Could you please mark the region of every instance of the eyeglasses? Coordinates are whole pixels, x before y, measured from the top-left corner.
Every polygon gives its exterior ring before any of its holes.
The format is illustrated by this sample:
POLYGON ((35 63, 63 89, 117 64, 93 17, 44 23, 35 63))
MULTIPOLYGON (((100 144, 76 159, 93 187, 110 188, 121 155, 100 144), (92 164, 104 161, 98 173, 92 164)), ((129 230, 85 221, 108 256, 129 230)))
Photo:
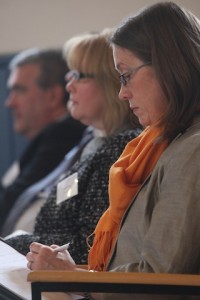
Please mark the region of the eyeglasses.
POLYGON ((151 62, 147 63, 141 65, 136 68, 134 68, 127 72, 119 76, 120 84, 124 86, 126 86, 130 80, 131 78, 131 76, 133 76, 142 68, 146 66, 152 64, 150 63, 151 62))
POLYGON ((79 81, 77 80, 89 78, 93 78, 96 77, 92 74, 88 74, 80 72, 77 70, 71 70, 65 75, 65 79, 67 83, 71 81, 72 80, 79 81))

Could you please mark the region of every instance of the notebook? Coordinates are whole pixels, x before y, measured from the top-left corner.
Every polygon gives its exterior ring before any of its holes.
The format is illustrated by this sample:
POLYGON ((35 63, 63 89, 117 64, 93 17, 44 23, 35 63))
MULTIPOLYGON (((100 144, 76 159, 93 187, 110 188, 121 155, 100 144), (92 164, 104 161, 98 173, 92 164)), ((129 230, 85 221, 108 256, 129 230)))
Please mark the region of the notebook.
MULTIPOLYGON (((31 283, 27 281, 27 276, 30 271, 27 267, 27 262, 26 257, 7 244, 6 242, 0 239, 0 300, 32 300, 31 295, 31 283)), ((44 293, 42 296, 42 300, 72 300, 76 299, 81 298, 80 296, 63 293, 59 293, 44 293)))

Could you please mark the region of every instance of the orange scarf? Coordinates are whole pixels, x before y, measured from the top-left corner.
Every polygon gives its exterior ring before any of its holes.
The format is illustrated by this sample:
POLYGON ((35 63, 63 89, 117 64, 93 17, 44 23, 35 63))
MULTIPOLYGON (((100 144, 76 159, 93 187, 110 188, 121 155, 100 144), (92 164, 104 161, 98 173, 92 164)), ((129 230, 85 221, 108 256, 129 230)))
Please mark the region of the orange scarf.
POLYGON ((109 259, 115 243, 119 230, 121 221, 126 209, 134 197, 145 180, 152 171, 160 156, 167 146, 169 142, 156 140, 162 134, 161 129, 154 127, 147 127, 139 136, 128 143, 120 157, 111 167, 109 175, 109 190, 110 206, 103 214, 98 223, 94 232, 94 238, 93 245, 89 252, 88 261, 89 269, 101 271, 106 269, 106 265, 109 259))

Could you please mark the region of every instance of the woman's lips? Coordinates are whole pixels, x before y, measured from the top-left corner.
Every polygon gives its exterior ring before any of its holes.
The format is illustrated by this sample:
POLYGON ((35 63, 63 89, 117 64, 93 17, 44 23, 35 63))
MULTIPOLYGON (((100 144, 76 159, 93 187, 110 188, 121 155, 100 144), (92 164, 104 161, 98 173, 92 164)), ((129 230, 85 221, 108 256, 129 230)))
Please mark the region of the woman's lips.
POLYGON ((137 113, 138 107, 130 107, 130 108, 135 115, 136 111, 137 113))

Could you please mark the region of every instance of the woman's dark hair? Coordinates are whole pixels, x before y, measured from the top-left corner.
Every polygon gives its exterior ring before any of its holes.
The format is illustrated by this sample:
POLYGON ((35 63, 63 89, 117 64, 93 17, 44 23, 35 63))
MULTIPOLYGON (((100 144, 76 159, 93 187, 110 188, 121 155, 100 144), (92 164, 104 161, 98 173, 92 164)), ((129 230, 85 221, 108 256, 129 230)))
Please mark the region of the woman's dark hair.
POLYGON ((163 2, 147 7, 135 16, 128 18, 113 34, 111 38, 111 43, 129 50, 140 59, 145 62, 151 62, 161 86, 168 101, 168 109, 165 113, 165 115, 160 124, 164 126, 164 135, 172 139, 177 133, 185 130, 190 124, 195 114, 199 113, 200 105, 200 22, 192 13, 171 2, 163 2))

